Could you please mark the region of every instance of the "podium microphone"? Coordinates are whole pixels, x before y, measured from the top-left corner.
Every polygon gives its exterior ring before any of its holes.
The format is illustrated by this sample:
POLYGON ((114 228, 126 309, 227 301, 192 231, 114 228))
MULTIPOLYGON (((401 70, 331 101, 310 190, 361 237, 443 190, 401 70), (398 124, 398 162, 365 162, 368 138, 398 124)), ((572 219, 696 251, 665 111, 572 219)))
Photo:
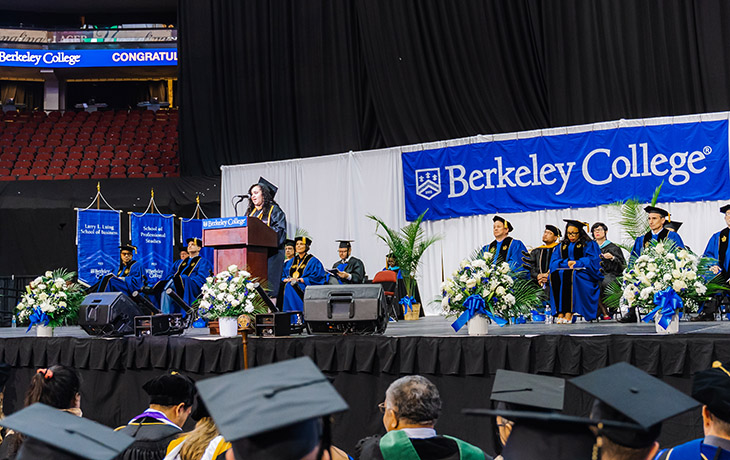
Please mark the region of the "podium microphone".
POLYGON ((233 204, 235 216, 238 217, 238 213, 237 208, 238 204, 244 200, 250 198, 250 194, 245 194, 241 195, 237 195, 233 196, 232 200, 232 204, 233 204))

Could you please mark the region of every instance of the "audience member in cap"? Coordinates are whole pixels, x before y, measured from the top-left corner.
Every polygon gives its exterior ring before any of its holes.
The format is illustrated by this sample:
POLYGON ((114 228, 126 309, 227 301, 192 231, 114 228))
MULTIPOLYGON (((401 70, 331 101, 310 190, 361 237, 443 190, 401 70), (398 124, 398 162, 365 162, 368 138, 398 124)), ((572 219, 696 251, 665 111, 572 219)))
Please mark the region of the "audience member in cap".
MULTIPOLYGON (((726 227, 720 231, 712 235, 702 256, 712 259, 717 262, 709 268, 717 278, 716 280, 726 284, 730 278, 730 204, 727 204, 719 209, 724 215, 726 227)), ((728 297, 728 293, 721 293, 711 300, 704 303, 701 314, 697 317, 701 320, 713 320, 719 304, 728 297)))
POLYGON ((198 397, 196 400, 195 407, 191 414, 191 418, 196 421, 196 425, 193 431, 180 436, 169 444, 165 460, 221 460, 225 459, 227 451, 231 448, 231 444, 221 436, 219 431, 202 400, 198 397))
MULTIPOLYGON (((648 224, 651 230, 644 235, 637 237, 629 260, 629 267, 631 267, 636 259, 640 256, 644 248, 648 247, 653 242, 658 242, 667 239, 673 241, 676 246, 680 248, 685 248, 684 244, 678 233, 669 231, 664 226, 670 216, 667 210, 653 206, 647 206, 643 209, 648 215, 648 224)), ((636 307, 631 307, 627 315, 620 319, 619 322, 626 323, 633 323, 637 321, 636 307)))
POLYGON ((698 406, 696 401, 668 384, 625 362, 621 362, 570 380, 570 383, 596 398, 591 413, 591 418, 600 422, 597 431, 602 460, 651 460, 656 453, 659 446, 657 442, 663 421, 698 406))
POLYGON ((174 302, 172 298, 165 291, 171 287, 184 301, 187 305, 191 305, 200 294, 202 287, 206 283, 206 278, 213 275, 213 268, 208 260, 199 255, 203 245, 201 238, 188 238, 187 243, 188 258, 177 260, 162 278, 151 290, 155 297, 159 295, 159 303, 161 311, 167 314, 184 312, 182 307, 174 302))
POLYGON ((304 357, 261 366, 200 381, 198 386, 201 396, 221 433, 233 445, 226 458, 230 460, 283 460, 348 459, 347 455, 331 445, 330 415, 347 410, 348 406, 329 381, 309 358, 304 357))
POLYGON ((393 382, 386 391, 385 400, 380 406, 383 416, 383 423, 387 432, 385 435, 365 438, 358 443, 355 457, 364 460, 376 459, 395 460, 401 458, 401 452, 414 452, 417 456, 410 457, 425 460, 450 459, 454 458, 471 459, 491 459, 480 448, 453 437, 437 435, 434 428, 441 411, 441 400, 438 390, 434 384, 424 377, 417 375, 403 377, 393 382))
POLYGON ((600 296, 598 308, 599 313, 603 314, 603 319, 610 319, 611 317, 608 311, 601 300, 605 293, 606 288, 615 281, 617 277, 621 276, 626 265, 625 259, 621 248, 607 238, 608 226, 601 222, 597 222, 591 227, 591 231, 593 238, 600 248, 601 252, 601 266, 604 277, 600 285, 600 296))
POLYGON ((529 270, 531 278, 539 284, 542 288, 547 289, 549 281, 549 265, 554 248, 558 245, 558 240, 561 235, 560 229, 552 225, 546 225, 542 237, 543 245, 535 248, 522 260, 525 262, 525 268, 529 270))
POLYGON ((566 236, 552 254, 550 265, 550 300, 553 311, 557 316, 556 323, 571 323, 574 314, 579 314, 587 320, 594 320, 597 315, 597 306, 600 294, 600 283, 603 278, 601 271, 600 249, 597 243, 591 240, 585 230, 587 224, 579 221, 566 219, 567 224, 565 230, 566 236))
POLYGON ((307 286, 314 285, 321 285, 325 284, 327 274, 321 262, 315 257, 308 253, 312 242, 311 238, 305 237, 296 237, 295 242, 296 256, 285 265, 282 275, 282 280, 285 284, 284 296, 283 311, 303 311, 303 304, 304 292, 307 286))
POLYGON ((520 241, 509 236, 509 233, 514 229, 511 223, 498 215, 493 218, 493 234, 495 238, 488 246, 484 246, 481 250, 483 254, 488 251, 494 254, 494 263, 507 262, 513 270, 519 272, 524 271, 522 260, 522 256, 523 252, 527 252, 525 245, 520 241))
POLYGON ((137 250, 136 246, 128 245, 122 245, 120 248, 120 263, 116 272, 112 272, 100 277, 96 284, 89 288, 88 292, 121 292, 128 296, 132 296, 133 292, 138 291, 144 286, 144 268, 140 262, 134 260, 134 254, 137 250))
POLYGON ((660 460, 673 459, 701 459, 730 460, 730 371, 719 362, 715 362, 712 369, 699 372, 694 376, 692 388, 692 397, 703 405, 701 411, 703 423, 704 438, 691 441, 673 448, 660 451, 656 458, 660 460))
POLYGON ((176 372, 170 372, 154 378, 145 383, 142 388, 149 395, 150 401, 149 408, 139 415, 133 418, 127 425, 117 428, 117 431, 135 438, 135 442, 123 452, 122 460, 162 460, 171 441, 182 432, 182 427, 190 415, 195 398, 196 390, 193 381, 188 377, 176 372))
POLYGON ((280 287, 280 274, 283 268, 287 225, 285 214, 274 199, 279 188, 264 178, 260 177, 257 183, 250 186, 248 193, 250 197, 249 204, 246 212, 247 216, 257 218, 277 233, 277 247, 270 249, 268 256, 268 285, 271 297, 277 297, 280 287))
POLYGON ((329 284, 358 284, 362 283, 365 277, 365 268, 363 263, 360 259, 351 256, 352 248, 351 241, 345 240, 338 240, 339 244, 338 249, 339 260, 332 265, 333 275, 329 277, 329 284))
MULTIPOLYGON (((49 406, 72 414, 81 417, 82 413, 80 406, 81 399, 80 390, 81 381, 78 373, 75 369, 61 365, 54 365, 46 369, 38 369, 31 379, 30 385, 27 391, 24 402, 27 407, 39 402, 49 406)), ((17 433, 9 431, 0 445, 0 459, 15 458, 24 438, 17 433)))

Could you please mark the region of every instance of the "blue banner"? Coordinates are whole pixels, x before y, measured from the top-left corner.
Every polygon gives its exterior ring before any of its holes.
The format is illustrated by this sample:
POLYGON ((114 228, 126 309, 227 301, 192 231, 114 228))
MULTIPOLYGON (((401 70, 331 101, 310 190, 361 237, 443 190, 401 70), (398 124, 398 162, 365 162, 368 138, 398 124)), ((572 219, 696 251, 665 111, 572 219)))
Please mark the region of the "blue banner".
POLYGON ((98 277, 114 271, 118 268, 120 260, 119 256, 121 239, 120 212, 111 210, 79 209, 77 213, 77 226, 76 233, 78 276, 79 280, 90 285, 94 284, 98 277))
POLYGON ((649 200, 655 188, 663 181, 660 202, 713 200, 726 195, 730 181, 730 164, 728 158, 728 120, 666 125, 629 127, 578 133, 483 143, 403 153, 402 157, 406 218, 411 221, 428 208, 425 220, 436 220, 463 216, 596 206, 634 197, 649 200))
MULTIPOLYGON (((181 219, 181 232, 182 242, 185 242, 189 238, 198 238, 202 240, 203 220, 199 219, 181 219)), ((209 261, 212 267, 214 267, 214 250, 210 247, 203 247, 200 253, 201 257, 209 261)))
POLYGON ((173 264, 174 238, 174 215, 142 214, 130 213, 130 227, 131 241, 138 249, 138 253, 135 259, 144 265, 148 284, 152 285, 161 279, 173 264))
POLYGON ((112 67, 135 66, 177 66, 177 48, 112 49, 60 50, 16 49, 0 48, 0 66, 15 67, 50 68, 112 67))

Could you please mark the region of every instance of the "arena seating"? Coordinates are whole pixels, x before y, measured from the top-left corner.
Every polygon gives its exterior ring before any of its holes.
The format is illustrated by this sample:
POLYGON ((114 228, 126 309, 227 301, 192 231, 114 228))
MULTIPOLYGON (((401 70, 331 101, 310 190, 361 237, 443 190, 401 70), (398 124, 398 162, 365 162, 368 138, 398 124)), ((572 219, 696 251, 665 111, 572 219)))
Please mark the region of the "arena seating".
POLYGON ((83 111, 49 112, 5 112, 0 123, 0 180, 42 180, 175 177, 179 176, 178 137, 177 132, 178 114, 176 109, 156 111, 122 110, 87 113, 83 111))

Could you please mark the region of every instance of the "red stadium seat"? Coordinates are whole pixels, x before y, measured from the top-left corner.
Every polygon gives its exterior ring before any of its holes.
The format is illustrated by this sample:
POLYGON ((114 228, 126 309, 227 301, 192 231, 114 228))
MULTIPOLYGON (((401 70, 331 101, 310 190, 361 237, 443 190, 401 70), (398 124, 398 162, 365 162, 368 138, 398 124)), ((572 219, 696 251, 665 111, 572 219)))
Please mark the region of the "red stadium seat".
POLYGON ((160 170, 160 172, 164 174, 168 174, 175 173, 177 170, 176 166, 168 165, 167 166, 163 166, 160 170))
POLYGON ((127 172, 127 168, 124 166, 115 166, 114 168, 113 166, 110 173, 113 175, 125 175, 127 172))
POLYGON ((18 168, 23 168, 27 169, 31 167, 32 163, 30 161, 26 160, 17 160, 15 163, 15 167, 18 168))
POLYGON ((130 173, 126 176, 129 178, 145 178, 146 176, 142 173, 130 173))
POLYGON ((40 175, 36 176, 36 180, 53 180, 54 176, 46 174, 47 175, 40 175))
POLYGON ((37 159, 31 163, 33 168, 39 167, 46 168, 48 167, 50 162, 47 160, 41 160, 37 159))
POLYGON ((63 168, 65 165, 65 161, 61 159, 53 159, 55 160, 51 160, 49 164, 49 167, 59 168, 63 168))
POLYGON ((0 175, 0 181, 15 181, 16 179, 16 177, 11 175, 7 176, 4 176, 0 175))
POLYGON ((13 153, 6 152, 1 154, 0 155, 0 160, 9 161, 13 162, 16 160, 17 156, 17 155, 13 153))
POLYGON ((94 171, 95 170, 91 167, 89 166, 82 166, 78 168, 78 174, 85 175, 89 175, 93 173, 94 171))
POLYGON ((78 168, 74 166, 67 166, 63 169, 62 174, 71 176, 77 174, 78 172, 78 168))
POLYGON ((157 166, 153 166, 149 165, 151 166, 146 166, 144 169, 144 173, 149 175, 150 174, 159 172, 159 168, 157 166))
POLYGON ((5 167, 0 167, 0 176, 8 176, 11 174, 11 170, 9 168, 5 167))
POLYGON ((114 158, 115 156, 113 150, 109 151, 108 150, 106 151, 102 150, 99 155, 99 159, 105 159, 110 160, 114 158))
POLYGON ((80 166, 81 160, 77 159, 69 159, 68 161, 67 159, 65 166, 70 166, 78 168, 80 166))
POLYGON ((160 178, 165 177, 160 173, 151 173, 146 176, 149 178, 160 178))
POLYGON ((96 165, 96 161, 93 159, 83 159, 80 164, 81 167, 92 167, 96 165))
POLYGON ((26 168, 20 167, 16 167, 11 171, 11 175, 16 176, 23 176, 28 175, 28 169, 26 168))
POLYGON ((111 165, 112 167, 121 166, 126 166, 127 162, 126 159, 120 158, 116 158, 112 160, 111 161, 111 165))
POLYGON ((14 161, 0 160, 0 168, 5 168, 12 169, 14 166, 14 161))
POLYGON ((46 173, 46 168, 44 168, 34 167, 29 170, 29 175, 36 176, 41 175, 45 175, 46 173))
POLYGON ((88 179, 91 177, 87 174, 76 174, 71 177, 74 179, 88 179))
POLYGON ((32 176, 29 175, 25 176, 18 176, 17 179, 19 181, 30 181, 35 180, 35 176, 32 176))
POLYGON ((63 169, 60 167, 49 167, 47 171, 47 174, 50 175, 58 175, 63 173, 63 169))
POLYGON ((65 174, 54 175, 53 178, 55 180, 67 180, 71 179, 71 175, 65 174))
POLYGON ((95 173, 91 175, 91 179, 102 179, 109 178, 109 175, 106 173, 101 173, 95 172, 95 173))

